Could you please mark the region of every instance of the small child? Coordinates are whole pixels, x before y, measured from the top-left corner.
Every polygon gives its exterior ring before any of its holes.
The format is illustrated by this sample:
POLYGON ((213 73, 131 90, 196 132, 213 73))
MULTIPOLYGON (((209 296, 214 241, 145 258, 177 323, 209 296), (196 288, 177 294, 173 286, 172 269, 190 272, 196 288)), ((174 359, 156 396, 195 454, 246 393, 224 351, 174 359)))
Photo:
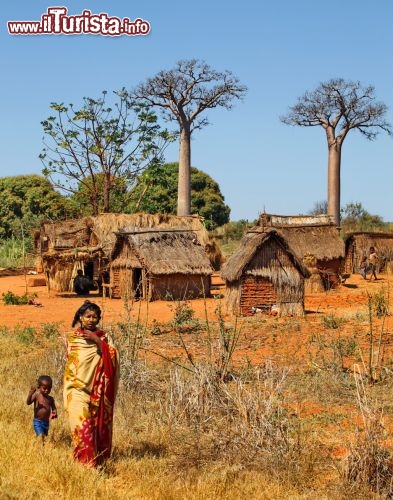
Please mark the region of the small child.
POLYGON ((29 405, 34 403, 34 412, 33 425, 36 436, 41 436, 43 445, 49 430, 49 423, 51 419, 57 418, 57 411, 54 399, 50 394, 52 387, 52 380, 50 376, 46 375, 41 375, 37 381, 37 387, 31 387, 27 397, 26 403, 29 405))
POLYGON ((366 279, 368 267, 368 261, 367 256, 363 256, 359 266, 359 271, 361 275, 364 279, 366 279))
POLYGON ((370 282, 374 276, 374 280, 378 280, 377 276, 376 275, 377 263, 378 265, 379 258, 375 249, 372 245, 370 248, 369 259, 369 269, 371 273, 370 278, 370 282))

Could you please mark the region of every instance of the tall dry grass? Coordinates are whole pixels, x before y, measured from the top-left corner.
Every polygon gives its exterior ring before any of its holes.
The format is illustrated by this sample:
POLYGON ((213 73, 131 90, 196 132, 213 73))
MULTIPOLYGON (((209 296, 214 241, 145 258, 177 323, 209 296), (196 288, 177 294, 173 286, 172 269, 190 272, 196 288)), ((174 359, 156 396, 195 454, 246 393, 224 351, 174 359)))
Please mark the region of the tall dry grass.
MULTIPOLYGON (((145 324, 120 323, 108 327, 117 339, 122 356, 120 389, 115 411, 113 456, 101 470, 90 469, 72 461, 70 439, 62 403, 61 380, 64 363, 64 333, 59 325, 51 324, 32 331, 22 327, 0 328, 0 498, 11 499, 55 498, 70 499, 229 499, 296 499, 385 498, 391 483, 379 480, 378 485, 365 481, 363 472, 355 469, 365 463, 370 449, 382 450, 384 445, 379 434, 367 433, 367 446, 353 446, 346 458, 338 460, 332 451, 337 442, 345 445, 339 431, 336 442, 331 435, 332 424, 347 422, 346 417, 332 412, 315 415, 306 411, 309 403, 333 407, 338 402, 356 407, 359 390, 351 374, 343 370, 342 360, 337 358, 337 345, 320 341, 317 349, 309 349, 310 363, 304 370, 289 362, 289 356, 279 358, 273 353, 278 334, 285 338, 298 333, 304 325, 293 326, 293 322, 255 321, 252 327, 260 330, 261 338, 271 338, 273 354, 260 364, 234 362, 232 357, 242 334, 237 326, 224 324, 221 318, 202 327, 184 330, 178 316, 167 328, 173 327, 170 337, 179 349, 185 351, 183 359, 143 356, 149 350, 150 332, 145 324), (53 395, 57 402, 60 417, 51 423, 50 435, 44 448, 34 436, 32 425, 32 409, 24 403, 30 386, 40 373, 49 373, 54 379, 53 395), (200 356, 192 356, 190 344, 198 345, 200 356)), ((383 404, 393 392, 393 383, 388 377, 384 382, 383 404)), ((380 387, 374 385, 367 388, 378 396, 380 387)), ((384 467, 389 465, 389 453, 385 451, 384 467)), ((352 425, 352 434, 361 428, 352 425)), ((331 329, 326 329, 325 336, 331 335, 331 329)))

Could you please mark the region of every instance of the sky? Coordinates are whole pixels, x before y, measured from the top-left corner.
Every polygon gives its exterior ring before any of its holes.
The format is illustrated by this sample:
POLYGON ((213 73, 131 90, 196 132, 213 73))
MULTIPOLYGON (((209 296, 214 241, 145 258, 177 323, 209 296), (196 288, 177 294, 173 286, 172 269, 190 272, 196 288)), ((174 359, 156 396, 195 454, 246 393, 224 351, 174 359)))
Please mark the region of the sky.
MULTIPOLYGON (((280 119, 306 90, 314 90, 321 82, 338 77, 374 86, 376 98, 388 106, 387 120, 393 124, 393 2, 389 0, 374 2, 355 0, 320 2, 313 0, 278 0, 271 2, 248 0, 237 2, 202 0, 188 3, 183 1, 70 0, 60 3, 20 0, 3 3, 1 8, 0 53, 1 72, 0 85, 2 124, 0 136, 1 153, 0 177, 18 175, 41 174, 43 166, 38 157, 43 147, 41 121, 51 115, 50 102, 82 104, 83 97, 99 98, 103 90, 115 91, 124 87, 130 89, 162 70, 173 68, 178 60, 196 58, 204 61, 217 71, 230 70, 248 89, 247 95, 229 111, 218 108, 206 111, 210 125, 193 134, 191 160, 193 166, 207 173, 218 182, 226 202, 231 209, 231 221, 246 219, 252 222, 262 212, 284 215, 306 214, 327 197, 327 146, 323 129, 283 125, 280 119), (85 10, 118 18, 141 19, 150 23, 150 32, 143 36, 106 36, 99 34, 74 34, 10 35, 7 26, 7 21, 38 21, 53 6, 66 6, 69 15, 79 15, 85 10)), ((341 205, 360 202, 369 213, 379 215, 386 221, 393 221, 393 139, 382 133, 373 141, 369 141, 356 131, 351 131, 342 146, 341 205)), ((165 151, 166 162, 178 161, 178 144, 173 144, 165 151)))

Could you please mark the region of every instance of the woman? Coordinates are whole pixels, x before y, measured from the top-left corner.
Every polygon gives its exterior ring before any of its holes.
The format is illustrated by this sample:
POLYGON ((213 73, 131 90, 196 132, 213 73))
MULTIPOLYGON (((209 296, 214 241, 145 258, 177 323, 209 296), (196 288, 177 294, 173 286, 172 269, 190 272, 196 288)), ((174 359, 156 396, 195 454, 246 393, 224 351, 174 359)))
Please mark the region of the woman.
POLYGON ((119 362, 117 350, 108 343, 107 334, 103 331, 96 328, 101 318, 101 310, 97 304, 87 301, 75 312, 72 328, 79 323, 80 327, 71 334, 68 339, 67 354, 64 376, 64 403, 71 430, 75 458, 82 463, 95 466, 101 464, 106 459, 110 457, 112 445, 112 430, 114 405, 119 377, 119 362))

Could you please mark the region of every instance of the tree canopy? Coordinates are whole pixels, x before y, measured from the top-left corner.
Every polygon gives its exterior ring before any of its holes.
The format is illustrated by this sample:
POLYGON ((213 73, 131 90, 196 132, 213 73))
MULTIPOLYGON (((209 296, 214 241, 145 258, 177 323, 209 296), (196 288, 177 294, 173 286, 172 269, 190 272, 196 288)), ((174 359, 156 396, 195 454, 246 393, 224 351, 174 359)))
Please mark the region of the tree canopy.
MULTIPOLYGON (((93 206, 85 201, 89 199, 90 183, 94 182, 92 179, 87 177, 84 181, 78 184, 73 194, 69 197, 70 203, 76 213, 80 216, 85 216, 94 215, 93 206)), ((110 204, 111 212, 120 213, 124 211, 127 205, 130 191, 127 179, 123 177, 114 177, 111 182, 111 191, 110 204)), ((97 199, 98 213, 104 212, 104 174, 98 174, 94 180, 97 193, 97 199)))
POLYGON ((341 150, 344 139, 351 130, 356 130, 369 140, 375 139, 379 132, 383 131, 392 136, 392 128, 385 118, 387 107, 384 103, 375 101, 375 90, 373 86, 363 86, 360 82, 348 81, 338 77, 322 83, 314 90, 298 98, 298 102, 290 108, 289 113, 280 119, 284 124, 310 127, 319 126, 325 130, 328 148, 328 214, 334 216, 336 223, 340 224, 340 184, 341 150))
POLYGON ((196 59, 178 61, 173 69, 160 71, 157 75, 140 84, 129 92, 130 98, 138 102, 142 101, 161 110, 165 120, 177 122, 180 134, 179 155, 179 168, 177 198, 177 215, 189 215, 191 208, 190 180, 191 158, 191 135, 194 130, 200 129, 209 123, 207 117, 203 115, 206 110, 218 107, 228 109, 232 108, 234 100, 240 99, 246 94, 247 88, 228 70, 218 72, 204 62, 196 59))
POLYGON ((388 230, 388 224, 384 222, 382 217, 378 215, 372 215, 366 210, 360 202, 351 202, 344 206, 341 211, 341 226, 344 233, 359 231, 369 232, 370 231, 381 231, 388 230))
MULTIPOLYGON (((140 177, 138 184, 130 193, 131 201, 127 209, 131 212, 141 211, 149 213, 154 213, 159 212, 172 214, 176 214, 176 196, 178 180, 178 162, 166 164, 159 168, 154 166, 146 169, 140 177)), ((206 225, 208 229, 213 229, 226 223, 229 221, 230 209, 225 203, 218 184, 206 173, 192 166, 191 171, 191 213, 196 213, 204 217, 206 225)))
POLYGON ((142 170, 151 164, 162 161, 162 153, 171 136, 159 128, 156 115, 143 104, 131 103, 124 90, 112 93, 114 105, 108 105, 107 91, 102 91, 102 98, 96 99, 87 97, 83 98, 83 104, 80 109, 76 109, 73 104, 51 103, 51 109, 56 113, 41 122, 46 135, 43 140, 44 146, 40 158, 44 165, 43 174, 58 188, 69 194, 79 191, 82 183, 86 196, 85 202, 90 204, 93 216, 100 212, 100 200, 102 200, 102 211, 107 212, 111 211, 111 195, 118 178, 124 178, 131 185, 142 170))
POLYGON ((50 182, 43 177, 36 175, 17 176, 0 178, 0 196, 1 200, 0 209, 0 237, 5 238, 9 238, 12 236, 20 236, 22 232, 27 232, 37 226, 42 219, 59 219, 74 215, 68 199, 62 196, 54 190, 50 182))

